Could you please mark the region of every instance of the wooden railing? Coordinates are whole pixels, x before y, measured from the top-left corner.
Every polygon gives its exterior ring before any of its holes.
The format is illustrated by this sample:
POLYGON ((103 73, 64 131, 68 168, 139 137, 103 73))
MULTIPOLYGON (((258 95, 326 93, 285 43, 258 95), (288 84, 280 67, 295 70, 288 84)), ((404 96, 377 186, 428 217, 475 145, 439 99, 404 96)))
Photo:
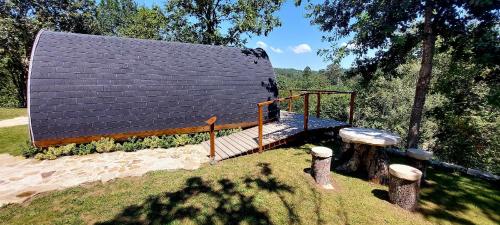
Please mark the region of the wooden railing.
POLYGON ((289 96, 287 97, 257 103, 258 111, 258 137, 259 153, 263 152, 263 125, 264 121, 263 112, 263 107, 279 102, 288 101, 288 111, 292 113, 293 107, 293 100, 297 98, 304 97, 304 108, 303 112, 304 114, 303 118, 304 118, 303 126, 304 131, 308 131, 309 111, 309 96, 314 93, 317 97, 316 108, 316 117, 319 118, 321 111, 321 94, 350 94, 349 124, 352 125, 354 112, 354 107, 356 92, 350 91, 319 90, 289 90, 289 96), (301 94, 293 95, 294 91, 297 92, 301 94))
POLYGON ((214 116, 212 117, 206 121, 205 122, 210 128, 209 127, 210 141, 210 158, 212 161, 213 162, 215 158, 215 123, 218 117, 214 116))

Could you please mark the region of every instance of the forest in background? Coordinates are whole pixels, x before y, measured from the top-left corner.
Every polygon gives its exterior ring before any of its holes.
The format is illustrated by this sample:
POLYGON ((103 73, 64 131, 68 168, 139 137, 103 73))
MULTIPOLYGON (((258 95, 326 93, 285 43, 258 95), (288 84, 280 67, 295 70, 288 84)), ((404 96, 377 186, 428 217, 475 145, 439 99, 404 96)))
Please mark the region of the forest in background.
MULTIPOLYGON (((424 115, 422 123, 421 146, 425 149, 432 150, 440 160, 491 172, 496 174, 500 174, 500 112, 491 94, 498 91, 498 84, 488 85, 486 81, 479 81, 472 79, 473 73, 466 64, 457 69, 450 61, 450 57, 442 54, 435 63, 434 71, 439 74, 432 80, 431 90, 425 105, 424 115)), ((408 125, 419 67, 419 61, 415 59, 398 67, 398 74, 393 77, 380 76, 368 83, 364 82, 362 76, 333 64, 324 70, 312 71, 308 68, 301 70, 275 68, 281 98, 288 96, 290 89, 320 89, 327 90, 356 91, 357 95, 355 105, 354 126, 367 127, 388 130, 401 136, 403 144, 408 131, 408 125)), ((349 113, 349 95, 321 95, 321 117, 347 121, 349 113)), ((303 100, 299 99, 293 102, 293 112, 303 112, 303 100)), ((310 98, 310 115, 315 117, 316 109, 316 98, 313 94, 310 98)), ((281 109, 287 109, 287 102, 281 105, 281 109)), ((406 147, 401 143, 401 148, 406 147)))
MULTIPOLYGON (((420 130, 420 146, 433 151, 441 160, 500 174, 500 95, 498 19, 498 6, 490 2, 457 0, 452 2, 451 1, 409 1, 403 5, 392 6, 385 1, 376 1, 372 4, 357 5, 350 1, 331 1, 316 5, 309 5, 311 22, 325 32, 325 41, 334 44, 339 37, 355 34, 353 40, 340 48, 333 47, 321 52, 327 60, 335 62, 323 71, 283 69, 276 69, 277 81, 282 95, 288 95, 287 89, 314 89, 353 90, 358 92, 354 122, 356 126, 388 129, 406 139, 414 107, 415 89, 423 67, 421 59, 426 54, 421 44, 423 38, 432 37, 433 48, 432 66, 428 69, 426 78, 432 78, 427 91, 420 130), (343 70, 334 63, 348 54, 356 55, 356 60, 351 70, 343 70), (370 48, 379 50, 372 58, 363 57, 370 48), (434 32, 431 36, 424 29, 426 18, 430 18, 428 23, 434 32)), ((9 0, 0 2, 0 107, 21 107, 26 105, 26 80, 32 43, 39 29, 103 35, 231 46, 244 46, 247 35, 266 35, 282 23, 275 14, 281 7, 283 0, 242 1, 195 1, 177 0, 165 1, 164 5, 148 7, 139 6, 132 0, 103 0, 99 1, 77 0, 60 1, 9 0), (220 24, 225 24, 229 27, 223 32, 220 24)), ((322 100, 322 116, 342 120, 348 120, 348 96, 325 96, 322 100)), ((299 113, 303 108, 299 100, 294 106, 299 113)), ((311 97, 311 107, 315 106, 315 99, 311 97)))

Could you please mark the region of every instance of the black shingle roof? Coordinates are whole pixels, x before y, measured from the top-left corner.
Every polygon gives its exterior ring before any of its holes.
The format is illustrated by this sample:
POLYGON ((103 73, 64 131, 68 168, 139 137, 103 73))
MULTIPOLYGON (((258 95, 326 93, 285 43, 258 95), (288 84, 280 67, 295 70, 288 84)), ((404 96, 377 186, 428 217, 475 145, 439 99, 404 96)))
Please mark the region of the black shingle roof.
POLYGON ((277 94, 275 90, 265 85, 275 78, 271 64, 263 51, 249 49, 243 50, 238 48, 100 36, 45 31, 41 31, 34 46, 31 61, 29 83, 29 106, 30 124, 33 141, 78 137, 199 126, 204 125, 204 121, 214 115, 218 117, 217 124, 229 124, 243 122, 256 121, 257 112, 256 103, 272 98, 277 94))

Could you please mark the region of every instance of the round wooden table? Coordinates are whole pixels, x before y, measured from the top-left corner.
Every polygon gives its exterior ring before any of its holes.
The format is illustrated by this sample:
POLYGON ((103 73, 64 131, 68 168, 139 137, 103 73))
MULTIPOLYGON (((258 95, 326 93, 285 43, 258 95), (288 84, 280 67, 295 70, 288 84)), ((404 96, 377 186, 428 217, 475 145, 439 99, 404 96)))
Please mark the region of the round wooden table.
POLYGON ((344 128, 339 131, 339 135, 342 139, 342 154, 340 158, 344 163, 336 168, 339 171, 347 172, 348 173, 358 171, 358 169, 364 169, 367 173, 368 179, 372 182, 382 184, 387 184, 389 176, 388 169, 388 165, 389 161, 386 152, 380 150, 386 147, 398 144, 401 140, 399 136, 382 130, 366 128, 352 128, 344 128))

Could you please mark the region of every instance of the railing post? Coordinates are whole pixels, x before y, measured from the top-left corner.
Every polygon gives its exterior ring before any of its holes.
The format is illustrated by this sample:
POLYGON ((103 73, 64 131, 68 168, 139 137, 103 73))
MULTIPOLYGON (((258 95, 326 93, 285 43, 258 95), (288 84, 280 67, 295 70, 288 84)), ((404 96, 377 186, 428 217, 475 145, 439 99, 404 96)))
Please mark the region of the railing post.
POLYGON ((304 96, 304 131, 307 131, 308 129, 308 125, 309 109, 309 93, 305 93, 304 96))
POLYGON ((317 94, 317 98, 316 113, 316 117, 319 118, 320 118, 320 114, 321 102, 321 92, 318 92, 317 94))
POLYGON ((291 112, 292 112, 292 101, 293 91, 292 90, 288 91, 290 92, 290 96, 288 97, 290 97, 288 107, 288 111, 291 112))
POLYGON ((350 108, 349 119, 349 123, 352 127, 353 122, 354 106, 356 96, 356 92, 352 92, 350 98, 350 108))
POLYGON ((206 121, 205 122, 209 125, 210 143, 210 158, 212 161, 212 163, 215 159, 215 123, 217 118, 215 117, 216 116, 212 117, 206 121))
POLYGON ((263 113, 262 106, 258 104, 258 137, 259 153, 262 153, 263 151, 263 113))

